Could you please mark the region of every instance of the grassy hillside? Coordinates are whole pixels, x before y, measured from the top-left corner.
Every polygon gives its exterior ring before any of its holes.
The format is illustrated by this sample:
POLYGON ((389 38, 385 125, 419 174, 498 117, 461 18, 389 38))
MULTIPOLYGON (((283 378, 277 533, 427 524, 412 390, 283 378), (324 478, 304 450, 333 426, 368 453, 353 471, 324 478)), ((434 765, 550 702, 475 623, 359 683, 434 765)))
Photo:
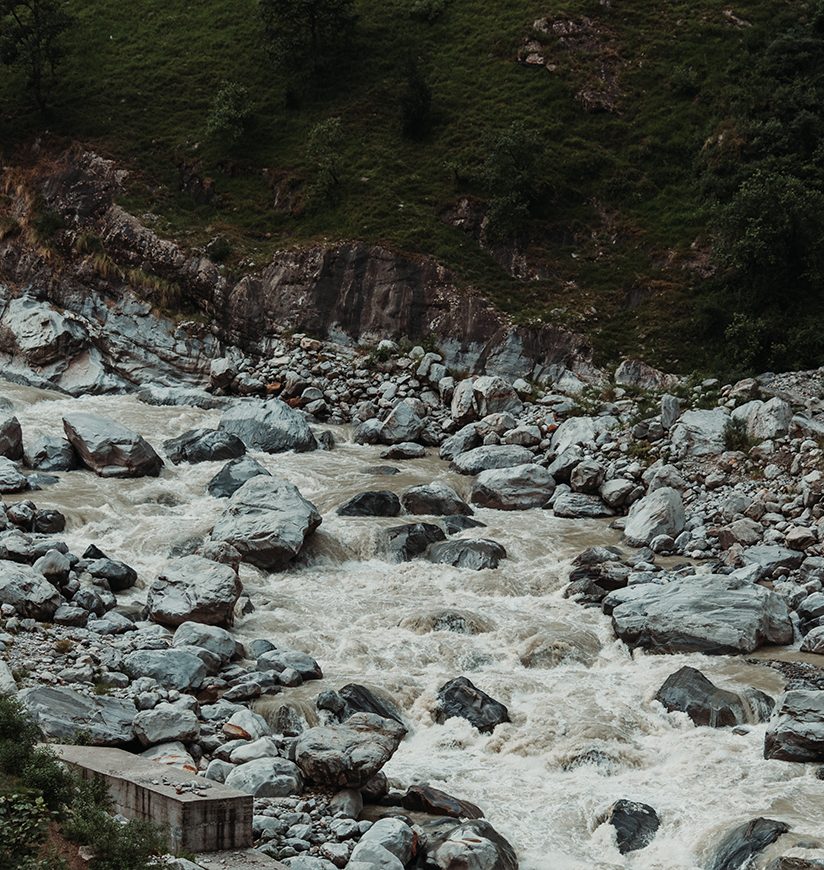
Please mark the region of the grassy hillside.
POLYGON ((193 4, 172 4, 165 0, 69 0, 76 19, 47 122, 29 108, 18 73, 0 68, 0 138, 8 156, 45 126, 56 136, 86 142, 133 167, 127 206, 158 215, 157 228, 197 246, 220 233, 232 242, 229 263, 260 262, 275 248, 323 238, 358 238, 435 256, 519 319, 550 318, 591 334, 604 361, 623 353, 641 354, 665 366, 687 370, 712 364, 717 346, 703 341, 708 250, 708 200, 699 182, 706 143, 725 129, 756 56, 777 32, 806 17, 814 4, 803 0, 742 0, 728 16, 728 0, 445 0, 443 12, 432 23, 410 16, 411 0, 359 0, 355 42, 340 53, 331 76, 311 82, 287 100, 287 80, 266 55, 256 0, 202 0, 193 4), (540 193, 524 236, 527 265, 539 278, 517 281, 469 234, 443 221, 443 212, 465 194, 483 199, 486 192, 478 178, 485 138, 517 121, 537 131, 546 149, 535 184, 540 193), (312 127, 333 116, 342 119, 341 189, 335 203, 307 207, 302 195, 314 172, 305 147, 312 127), (240 141, 231 147, 207 138, 205 129, 214 95, 227 79, 248 87, 254 118, 240 141), (422 141, 410 141, 401 135, 399 101, 409 57, 414 55, 433 92, 433 126, 422 141), (591 20, 577 42, 539 34, 554 70, 516 62, 534 20, 591 20), (215 180, 216 200, 200 205, 179 188, 178 165, 185 162, 215 180), (587 111, 580 93, 607 93, 612 110, 587 111), (276 191, 296 193, 291 212, 275 206, 276 191))

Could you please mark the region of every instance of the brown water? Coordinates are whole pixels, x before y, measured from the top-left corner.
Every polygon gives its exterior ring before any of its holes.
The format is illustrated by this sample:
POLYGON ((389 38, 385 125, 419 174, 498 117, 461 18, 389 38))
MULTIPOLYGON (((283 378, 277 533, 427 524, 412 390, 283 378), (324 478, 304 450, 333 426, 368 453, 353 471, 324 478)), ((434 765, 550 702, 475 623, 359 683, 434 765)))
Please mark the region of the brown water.
MULTIPOLYGON (((385 771, 405 783, 425 781, 482 805, 492 823, 515 844, 525 870, 591 870, 598 867, 679 870, 702 867, 708 846, 719 832, 758 814, 783 819, 803 833, 824 836, 824 783, 815 778, 815 767, 762 759, 764 724, 738 736, 729 729, 695 728, 682 714, 667 714, 651 699, 667 676, 687 662, 727 688, 753 685, 776 696, 782 688, 778 673, 734 658, 634 655, 613 638, 609 620, 596 610, 584 609, 561 597, 570 559, 588 545, 618 542, 603 522, 562 520, 541 511, 514 513, 479 510, 476 515, 489 527, 464 533, 494 538, 504 544, 510 556, 497 571, 470 572, 420 561, 399 565, 385 563, 377 553, 377 531, 399 520, 340 518, 332 510, 350 496, 365 489, 401 489, 415 483, 444 479, 465 494, 470 480, 454 475, 435 457, 399 464, 404 473, 390 477, 364 473, 364 468, 382 463, 376 449, 344 442, 334 452, 255 457, 272 471, 293 481, 323 512, 323 524, 297 567, 271 576, 244 566, 241 576, 258 609, 237 626, 240 635, 264 637, 307 651, 320 660, 327 679, 295 691, 293 697, 309 704, 319 689, 357 681, 386 692, 402 706, 413 730, 385 771), (438 687, 460 673, 509 706, 513 722, 481 736, 461 719, 436 726, 430 717, 438 687), (608 826, 598 823, 607 807, 619 797, 643 801, 656 808, 663 823, 653 843, 641 852, 620 856, 608 826), (436 614, 446 609, 462 611, 485 630, 471 636, 430 630, 436 614)), ((203 493, 221 463, 166 468, 159 479, 104 480, 84 471, 63 475, 59 484, 35 495, 38 505, 58 507, 68 515, 67 542, 76 553, 92 542, 136 567, 144 584, 152 580, 173 546, 209 530, 223 504, 203 493)), ((155 446, 193 426, 216 425, 219 413, 187 408, 148 407, 129 397, 94 397, 72 400, 10 385, 2 392, 13 400, 27 438, 39 431, 59 433, 64 410, 81 408, 112 417, 140 431, 155 446)))

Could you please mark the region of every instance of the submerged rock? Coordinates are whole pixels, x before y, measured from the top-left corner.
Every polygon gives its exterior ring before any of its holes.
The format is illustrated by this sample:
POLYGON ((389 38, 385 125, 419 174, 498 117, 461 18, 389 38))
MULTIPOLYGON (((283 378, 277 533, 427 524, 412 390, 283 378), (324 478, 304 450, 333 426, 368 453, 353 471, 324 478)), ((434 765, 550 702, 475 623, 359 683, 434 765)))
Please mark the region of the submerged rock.
POLYGON ((112 420, 83 412, 74 412, 63 416, 63 423, 67 438, 84 465, 102 477, 125 477, 158 476, 164 463, 148 442, 136 432, 112 420))
POLYGON ((424 555, 431 544, 445 540, 446 536, 443 530, 439 526, 428 523, 416 523, 392 527, 384 532, 385 549, 389 558, 394 561, 403 562, 424 555))
POLYGON ((506 550, 502 545, 495 541, 488 539, 455 539, 432 544, 426 551, 426 557, 430 562, 449 565, 474 570, 492 569, 497 568, 501 560, 507 557, 506 550))
POLYGON ((474 685, 471 681, 464 677, 457 677, 443 685, 438 691, 438 704, 434 714, 436 721, 442 723, 453 717, 461 717, 468 721, 482 733, 492 732, 497 725, 511 721, 506 706, 492 698, 474 685))
POLYGON ((780 821, 759 817, 737 827, 728 832, 721 840, 715 850, 715 854, 707 866, 708 870, 739 870, 750 865, 751 859, 789 830, 789 825, 780 821))
POLYGON ((194 464, 206 461, 214 461, 235 459, 241 457, 246 451, 243 441, 235 435, 226 431, 207 429, 197 429, 188 431, 177 437, 163 442, 163 448, 170 461, 175 464, 186 462, 194 464))
POLYGON ((646 847, 653 839, 660 825, 660 820, 655 810, 648 805, 633 801, 622 799, 617 801, 610 807, 607 820, 615 829, 618 848, 621 854, 626 854, 646 847))
POLYGON ((343 516, 368 517, 372 516, 385 517, 394 517, 399 515, 401 510, 401 503, 396 494, 390 491, 367 491, 354 496, 345 503, 337 508, 336 513, 343 516))

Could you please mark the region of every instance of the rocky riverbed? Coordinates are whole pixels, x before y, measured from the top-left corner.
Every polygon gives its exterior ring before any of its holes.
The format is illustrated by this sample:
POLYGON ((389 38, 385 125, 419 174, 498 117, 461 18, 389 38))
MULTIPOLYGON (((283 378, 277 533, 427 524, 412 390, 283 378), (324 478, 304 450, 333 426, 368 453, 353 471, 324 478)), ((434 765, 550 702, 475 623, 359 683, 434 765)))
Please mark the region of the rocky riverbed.
POLYGON ((16 691, 51 737, 127 747, 173 767, 182 766, 254 794, 257 847, 297 870, 423 867, 474 870, 615 868, 731 870, 747 866, 786 870, 823 866, 824 712, 823 371, 764 377, 731 385, 686 382, 628 360, 613 374, 556 371, 553 383, 455 376, 437 353, 381 341, 369 355, 302 336, 285 336, 266 359, 231 352, 216 360, 200 387, 143 387, 138 393, 74 397, 4 383, 0 475, 5 506, 0 537, 3 691, 16 691))

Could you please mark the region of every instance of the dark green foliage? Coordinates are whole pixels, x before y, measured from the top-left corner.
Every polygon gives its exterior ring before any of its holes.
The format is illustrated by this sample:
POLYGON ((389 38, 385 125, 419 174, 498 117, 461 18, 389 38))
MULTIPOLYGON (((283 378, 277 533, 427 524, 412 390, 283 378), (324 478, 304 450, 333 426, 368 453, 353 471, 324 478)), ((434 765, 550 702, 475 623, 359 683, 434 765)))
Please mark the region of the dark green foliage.
POLYGON ((39 109, 45 112, 50 91, 56 76, 57 67, 63 55, 63 35, 73 22, 64 0, 0 0, 0 62, 7 65, 17 65, 24 71, 27 85, 39 109))
POLYGON ((306 154, 313 170, 313 178, 308 191, 311 204, 318 205, 324 202, 334 202, 338 198, 341 185, 342 145, 343 138, 340 118, 334 117, 319 123, 310 131, 307 141, 306 154))
POLYGON ((277 64, 288 69, 290 75, 299 79, 329 67, 334 56, 346 48, 353 32, 355 23, 354 0, 259 0, 259 8, 264 28, 266 43, 273 58, 277 64))
POLYGON ((228 145, 233 145, 242 137, 246 130, 252 117, 252 110, 250 96, 247 88, 233 81, 228 81, 223 83, 215 95, 206 124, 206 132, 209 137, 217 139, 228 145))
POLYGON ((431 24, 443 15, 447 5, 447 0, 413 0, 408 13, 414 18, 431 24))
POLYGON ((404 137, 415 140, 423 138, 429 131, 431 126, 431 114, 432 92, 416 61, 412 58, 407 65, 405 85, 401 97, 401 126, 404 137))
POLYGON ((480 181, 489 198, 489 234, 493 239, 502 240, 514 237, 524 226, 531 213, 532 207, 543 190, 543 167, 544 147, 542 138, 536 130, 528 128, 522 121, 516 121, 502 131, 487 135, 483 142, 483 161, 480 172, 480 181))
POLYGON ((744 421, 736 420, 729 420, 724 430, 724 439, 725 449, 729 451, 738 451, 746 453, 757 443, 755 439, 750 438, 746 431, 746 425, 744 421))
POLYGON ((20 870, 32 866, 31 862, 40 850, 45 840, 51 815, 42 797, 29 792, 19 792, 0 795, 0 866, 5 870, 20 870))

